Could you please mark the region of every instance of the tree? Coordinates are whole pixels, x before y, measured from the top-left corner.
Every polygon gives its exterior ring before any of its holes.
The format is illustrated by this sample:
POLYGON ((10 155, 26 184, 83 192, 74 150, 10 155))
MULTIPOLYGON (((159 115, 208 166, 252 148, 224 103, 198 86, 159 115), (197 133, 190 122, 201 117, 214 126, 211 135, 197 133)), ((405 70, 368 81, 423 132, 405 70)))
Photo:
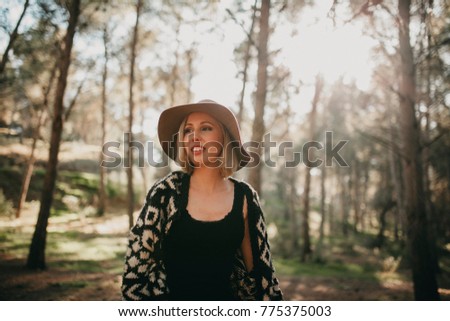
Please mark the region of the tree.
MULTIPOLYGON (((106 142, 106 106, 107 102, 106 95, 106 83, 108 75, 108 63, 109 59, 108 48, 108 37, 109 39, 107 23, 105 23, 103 33, 104 55, 105 60, 104 65, 102 76, 102 82, 101 105, 101 127, 102 133, 101 144, 102 148, 106 142)), ((104 214, 106 205, 105 180, 106 176, 106 169, 104 166, 100 166, 99 193, 99 200, 97 212, 100 217, 104 214)), ((102 149, 100 152, 100 165, 104 160, 104 155, 102 149)))
POLYGON ((20 17, 16 24, 16 25, 10 36, 10 38, 8 44, 2 57, 2 59, 0 63, 0 75, 2 75, 4 71, 8 58, 9 51, 13 48, 14 43, 16 40, 18 36, 18 30, 21 23, 24 17, 26 12, 29 5, 29 0, 26 0, 20 17))
POLYGON ((35 154, 38 138, 39 140, 42 125, 44 124, 46 120, 49 101, 49 95, 52 88, 57 68, 57 64, 55 63, 51 70, 50 77, 47 85, 44 89, 42 107, 38 110, 38 114, 36 124, 33 129, 31 150, 29 158, 27 164, 21 187, 20 195, 18 204, 16 212, 16 218, 20 218, 22 207, 26 200, 35 162, 35 154))
POLYGON ((132 129, 133 125, 134 101, 134 93, 135 71, 136 51, 138 39, 139 26, 139 22, 141 11, 143 5, 142 0, 138 0, 136 4, 136 17, 135 24, 133 30, 133 37, 131 43, 130 69, 129 80, 129 107, 128 130, 128 140, 126 143, 126 155, 128 163, 127 171, 128 187, 127 189, 128 193, 128 209, 129 225, 131 229, 134 223, 133 215, 134 209, 134 199, 133 176, 133 153, 131 147, 131 143, 133 139, 132 129))
POLYGON ((411 0, 398 0, 398 10, 400 19, 399 23, 400 75, 399 83, 400 99, 400 109, 402 114, 401 125, 401 136, 405 158, 404 159, 405 204, 408 224, 408 247, 410 252, 414 286, 414 292, 416 300, 434 300, 439 299, 436 277, 432 262, 427 227, 427 216, 424 195, 423 171, 421 158, 420 129, 415 113, 416 89, 413 51, 410 42, 410 12, 411 0))
MULTIPOLYGON (((237 115, 237 121, 241 124, 243 120, 244 106, 244 99, 245 97, 248 74, 248 70, 250 65, 251 55, 251 48, 255 45, 253 40, 254 28, 256 19, 257 7, 257 0, 255 1, 252 7, 252 14, 251 23, 248 31, 245 31, 246 35, 247 35, 247 39, 243 45, 245 49, 239 48, 239 50, 244 50, 242 59, 244 65, 242 71, 242 86, 239 103, 239 109, 237 115)), ((231 11, 227 9, 227 11, 233 19, 233 20, 237 21, 237 19, 231 11)), ((235 52, 239 51, 237 49, 235 52)))
MULTIPOLYGON (((270 0, 262 0, 261 4, 259 22, 258 47, 258 58, 257 81, 255 104, 255 116, 252 129, 252 142, 261 142, 265 131, 264 116, 264 111, 266 102, 267 86, 268 47, 269 33, 270 0)), ((248 180, 258 193, 261 193, 261 170, 262 166, 258 158, 254 167, 250 169, 248 180)), ((257 151, 260 156, 262 148, 259 144, 257 151)))
POLYGON ((41 130, 45 125, 48 118, 51 92, 54 88, 54 80, 56 76, 57 66, 57 59, 61 45, 61 41, 57 36, 59 30, 58 26, 52 23, 53 14, 46 11, 41 7, 39 7, 39 14, 37 24, 31 27, 18 38, 14 47, 14 58, 21 62, 20 66, 15 68, 14 73, 16 75, 10 85, 11 90, 10 95, 19 94, 22 98, 23 110, 21 113, 21 124, 24 129, 24 136, 32 139, 30 155, 25 167, 16 213, 16 218, 20 218, 22 207, 26 200, 35 162, 35 154, 38 140, 41 138, 41 130))
POLYGON ((41 202, 36 226, 30 247, 26 267, 34 269, 46 269, 45 255, 45 251, 48 221, 52 204, 57 174, 58 156, 64 120, 64 107, 63 100, 67 83, 68 73, 71 62, 71 53, 78 20, 80 13, 80 0, 73 0, 70 5, 68 26, 64 41, 64 47, 61 54, 58 65, 59 74, 58 78, 53 107, 52 129, 51 133, 49 155, 42 191, 41 202))
MULTIPOLYGON (((314 159, 314 153, 307 153, 304 157, 306 168, 304 191, 303 197, 302 228, 302 237, 303 239, 300 258, 302 262, 306 261, 306 260, 312 253, 310 237, 309 221, 310 201, 311 177, 311 169, 313 166, 312 159, 314 159)), ((314 141, 316 134, 317 104, 318 105, 323 87, 323 80, 319 74, 316 78, 315 91, 314 97, 312 103, 312 107, 311 111, 309 115, 309 137, 310 143, 314 141)))

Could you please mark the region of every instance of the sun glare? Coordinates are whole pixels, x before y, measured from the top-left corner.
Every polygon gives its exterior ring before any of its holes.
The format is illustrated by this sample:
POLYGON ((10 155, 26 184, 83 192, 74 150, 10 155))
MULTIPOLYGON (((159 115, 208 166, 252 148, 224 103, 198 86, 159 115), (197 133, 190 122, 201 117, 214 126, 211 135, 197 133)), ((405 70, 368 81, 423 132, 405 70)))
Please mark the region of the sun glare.
MULTIPOLYGON (((277 51, 271 61, 274 65, 282 63, 290 72, 293 84, 303 84, 298 97, 291 96, 293 105, 302 105, 302 109, 308 110, 314 91, 314 82, 317 74, 321 74, 327 83, 331 84, 340 78, 347 82, 354 81, 358 88, 365 90, 369 87, 373 68, 370 52, 375 42, 361 32, 361 24, 357 21, 335 28, 331 20, 326 16, 332 1, 320 1, 313 6, 304 8, 297 25, 293 26, 292 22, 281 19, 276 20, 272 17, 273 32, 270 37, 269 45, 271 53, 277 51)), ((197 66, 198 75, 193 80, 194 97, 201 99, 208 96, 229 105, 235 105, 242 85, 240 80, 237 76, 238 70, 233 57, 233 50, 239 42, 244 40, 241 29, 232 21, 223 24, 223 39, 218 39, 209 34, 203 36, 199 51, 201 60, 197 66)), ((252 83, 246 87, 250 90, 252 83)))
POLYGON ((372 40, 362 35, 361 31, 356 27, 350 24, 339 28, 333 28, 330 21, 324 20, 324 21, 301 27, 296 35, 292 37, 285 36, 283 40, 283 63, 290 67, 291 72, 294 79, 298 79, 304 83, 313 83, 316 75, 320 73, 328 83, 333 83, 341 77, 350 80, 355 80, 357 86, 361 89, 366 89, 369 85, 371 77, 373 65, 370 58, 370 49, 373 45, 372 40))

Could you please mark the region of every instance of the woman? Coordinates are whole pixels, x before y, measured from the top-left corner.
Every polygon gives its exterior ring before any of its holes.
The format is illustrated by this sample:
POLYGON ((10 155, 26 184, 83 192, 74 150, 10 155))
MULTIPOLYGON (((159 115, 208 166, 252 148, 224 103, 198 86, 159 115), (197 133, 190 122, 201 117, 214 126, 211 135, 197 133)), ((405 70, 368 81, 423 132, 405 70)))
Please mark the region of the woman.
POLYGON ((228 108, 209 100, 205 100, 197 103, 172 107, 161 113, 158 126, 159 139, 165 153, 182 167, 183 171, 175 171, 159 181, 150 189, 144 206, 130 234, 122 286, 123 299, 130 300, 282 300, 282 294, 274 274, 264 220, 256 192, 246 183, 229 176, 247 164, 251 158, 241 144, 239 125, 234 115, 228 108))

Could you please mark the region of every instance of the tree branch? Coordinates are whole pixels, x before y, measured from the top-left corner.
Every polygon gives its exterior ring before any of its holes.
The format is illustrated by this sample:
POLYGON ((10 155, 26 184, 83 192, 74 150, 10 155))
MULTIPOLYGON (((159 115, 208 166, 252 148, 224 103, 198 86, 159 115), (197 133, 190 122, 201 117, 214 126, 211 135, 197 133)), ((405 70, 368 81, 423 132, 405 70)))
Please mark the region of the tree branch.
POLYGON ((394 142, 379 136, 365 132, 365 131, 356 130, 357 133, 361 135, 361 136, 374 142, 391 150, 402 158, 407 159, 407 157, 403 152, 400 146, 399 146, 394 142))
POLYGON ((0 76, 4 71, 5 67, 8 60, 8 55, 18 35, 18 31, 19 27, 29 5, 29 0, 25 0, 24 7, 21 15, 10 37, 9 43, 8 44, 2 57, 2 59, 0 63, 0 76))
POLYGON ((447 128, 443 128, 441 132, 437 134, 434 138, 427 140, 429 141, 424 142, 423 146, 421 146, 421 150, 422 149, 429 147, 437 141, 442 137, 450 132, 450 130, 447 128))
POLYGON ((382 83, 381 84, 399 97, 403 97, 402 93, 398 90, 384 77, 380 73, 375 70, 374 73, 375 76, 380 79, 382 83))
POLYGON ((83 86, 85 82, 87 77, 85 77, 80 83, 75 94, 68 107, 66 111, 64 116, 64 120, 66 121, 68 120, 73 109, 76 104, 78 98, 83 86))
MULTIPOLYGON (((248 39, 251 44, 252 45, 256 47, 256 45, 251 34, 246 30, 244 25, 243 22, 238 21, 238 20, 234 14, 230 9, 226 9, 227 12, 233 20, 234 21, 241 27, 248 39)), ((253 29, 252 27, 251 30, 253 29)))

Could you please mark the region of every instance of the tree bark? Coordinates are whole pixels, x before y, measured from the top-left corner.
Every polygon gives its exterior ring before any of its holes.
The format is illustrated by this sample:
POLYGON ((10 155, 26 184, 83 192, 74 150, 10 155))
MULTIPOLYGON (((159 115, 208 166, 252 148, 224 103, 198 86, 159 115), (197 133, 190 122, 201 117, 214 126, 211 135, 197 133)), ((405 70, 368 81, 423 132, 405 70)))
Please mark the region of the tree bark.
MULTIPOLYGON (((299 242, 298 244, 299 237, 298 235, 299 233, 297 213, 297 204, 298 200, 296 184, 297 184, 298 173, 297 172, 298 168, 294 167, 292 168, 285 168, 281 169, 283 172, 283 176, 285 176, 285 190, 284 188, 285 195, 283 196, 286 202, 286 206, 288 213, 288 219, 291 231, 291 240, 290 253, 298 253, 300 249, 299 248, 299 242)), ((288 149, 286 152, 286 156, 290 159, 294 159, 294 153, 293 149, 288 149)))
POLYGON ((35 152, 41 126, 45 111, 41 109, 36 126, 34 129, 32 139, 32 143, 30 155, 27 163, 25 173, 22 182, 19 199, 16 212, 16 219, 20 218, 23 205, 25 203, 34 167, 35 161, 35 152))
POLYGON ((423 170, 421 160, 420 135, 419 125, 415 115, 415 102, 416 90, 414 61, 409 32, 411 0, 398 0, 398 9, 400 18, 399 31, 400 55, 401 70, 400 75, 400 109, 403 116, 401 120, 402 136, 405 157, 404 161, 405 203, 408 227, 408 247, 411 254, 411 260, 415 300, 435 300, 439 299, 435 270, 432 263, 427 225, 427 215, 424 195, 423 170))
POLYGON ((40 208, 37 223, 30 247, 27 263, 27 268, 38 269, 46 269, 45 255, 45 251, 48 221, 50 214, 57 175, 58 156, 63 128, 64 114, 64 107, 63 103, 64 95, 67 83, 68 73, 71 61, 71 54, 75 32, 80 12, 80 0, 72 0, 69 12, 69 21, 66 35, 64 41, 64 48, 59 63, 59 76, 55 95, 54 106, 54 113, 52 123, 49 154, 43 188, 42 192, 40 208))
POLYGON ((361 165, 358 159, 354 160, 350 175, 351 175, 353 183, 352 188, 352 203, 354 215, 353 229, 357 233, 361 224, 361 199, 360 192, 361 188, 360 183, 361 168, 360 167, 361 165))
POLYGON ((133 93, 135 78, 135 70, 136 50, 138 38, 139 22, 142 6, 143 5, 142 0, 138 0, 136 6, 136 19, 133 31, 133 37, 131 45, 130 70, 129 83, 129 106, 128 137, 126 155, 128 163, 127 172, 127 176, 128 186, 127 190, 128 196, 128 210, 129 226, 131 229, 134 224, 133 211, 134 213, 134 198, 133 175, 133 151, 131 148, 131 143, 133 140, 132 128, 133 124, 134 102, 134 91, 133 93))
MULTIPOLYGON (((269 25, 270 5, 270 0, 262 0, 260 11, 259 25, 258 46, 258 59, 257 82, 255 109, 255 116, 252 128, 252 142, 260 143, 256 149, 257 154, 262 156, 261 154, 262 148, 260 142, 261 142, 265 131, 264 116, 264 112, 266 100, 267 88, 267 77, 268 55, 269 25)), ((259 194, 261 194, 261 174, 262 166, 260 159, 256 159, 249 172, 248 181, 259 194)))
MULTIPOLYGON (((381 180, 379 188, 379 191, 383 191, 380 201, 381 206, 377 206, 380 211, 378 219, 379 223, 379 228, 377 236, 374 242, 374 246, 378 248, 383 248, 385 241, 385 232, 387 224, 386 215, 396 204, 394 200, 393 201, 392 192, 386 192, 390 190, 389 185, 390 183, 388 177, 391 173, 384 169, 381 173, 381 180)), ((390 161, 387 158, 387 165, 389 166, 390 161)))
MULTIPOLYGON (((310 149, 307 154, 303 155, 306 167, 303 201, 302 224, 302 236, 301 261, 304 262, 311 256, 312 252, 310 236, 309 220, 310 202, 311 176, 311 169, 313 166, 312 162, 315 158, 315 153, 310 149)), ((317 107, 323 87, 323 81, 320 76, 316 76, 315 92, 312 104, 312 108, 309 117, 309 142, 313 142, 315 139, 316 127, 317 107)))
POLYGON ((176 48, 174 54, 175 62, 172 68, 170 76, 170 98, 169 102, 170 106, 174 106, 176 102, 176 94, 178 89, 179 67, 179 52, 181 44, 179 37, 180 30, 181 26, 181 20, 180 22, 181 17, 178 18, 175 33, 176 44, 176 48))
POLYGON ((243 74, 241 94, 239 104, 239 110, 237 116, 238 123, 241 123, 243 121, 244 103, 245 93, 248 74, 248 69, 250 62, 250 52, 252 45, 252 37, 256 18, 257 6, 257 0, 255 0, 253 8, 252 20, 249 31, 247 37, 248 37, 244 56, 244 66, 242 74, 243 74))
POLYGON ((22 207, 26 200, 33 171, 35 162, 35 151, 38 140, 40 136, 40 130, 45 121, 48 108, 48 99, 53 83, 56 73, 57 67, 58 67, 56 62, 52 68, 48 84, 44 92, 43 104, 39 114, 36 126, 33 131, 32 142, 31 150, 30 155, 22 182, 20 195, 16 213, 16 218, 20 218, 22 207))
MULTIPOLYGON (((101 106, 101 131, 102 129, 101 140, 100 163, 101 165, 104 160, 103 147, 106 142, 106 106, 107 102, 106 93, 106 83, 108 75, 108 63, 109 59, 108 48, 108 35, 107 24, 105 24, 103 32, 104 52, 104 59, 105 59, 103 72, 102 77, 102 83, 101 106)), ((97 211, 98 216, 104 216, 106 205, 106 193, 105 189, 106 169, 104 166, 100 166, 99 189, 99 201, 97 211)))
POLYGON ((430 116, 432 109, 432 61, 431 53, 432 41, 432 37, 428 21, 429 15, 427 14, 430 4, 427 5, 425 1, 421 1, 421 21, 425 28, 425 35, 422 41, 423 47, 427 51, 423 75, 425 83, 425 97, 423 102, 426 107, 426 111, 424 114, 425 123, 423 135, 423 139, 426 144, 422 150, 422 155, 424 170, 424 186, 426 198, 426 210, 428 214, 430 247, 433 263, 436 273, 440 273, 438 248, 436 246, 436 237, 439 221, 432 198, 431 178, 430 157, 431 152, 429 143, 430 139, 430 129, 431 121, 430 116))
POLYGON ((8 60, 9 51, 11 50, 18 35, 18 30, 21 23, 29 5, 29 0, 26 0, 20 17, 16 24, 15 28, 11 34, 8 44, 2 57, 2 59, 0 63, 0 75, 2 75, 6 66, 6 64, 8 60))
POLYGON ((387 221, 386 223, 386 215, 390 209, 394 207, 396 203, 391 200, 388 200, 381 210, 379 217, 379 224, 380 224, 378 233, 375 241, 375 245, 378 249, 379 248, 383 247, 385 239, 384 233, 385 233, 387 221))
POLYGON ((342 220, 341 224, 342 232, 343 236, 348 236, 349 217, 348 212, 349 214, 349 202, 348 198, 349 192, 350 178, 346 175, 345 171, 339 168, 337 169, 338 177, 342 178, 339 184, 340 189, 339 190, 339 194, 341 202, 341 209, 340 207, 342 220), (348 178, 348 183, 347 181, 348 178))
MULTIPOLYGON (((394 239, 398 242, 400 239, 400 230, 402 217, 404 217, 404 205, 402 189, 401 178, 401 173, 399 173, 400 170, 398 164, 399 164, 398 157, 392 149, 388 151, 389 155, 389 159, 390 179, 394 189, 394 196, 393 198, 396 203, 396 206, 394 210, 394 239)), ((391 134, 391 140, 394 141, 394 129, 392 125, 390 130, 391 134)))
POLYGON ((363 182, 361 201, 363 205, 363 206, 360 212, 360 222, 361 230, 364 231, 366 230, 366 221, 367 207, 368 209, 367 202, 367 195, 369 184, 369 162, 367 159, 363 164, 364 181, 363 182))
POLYGON ((194 77, 195 73, 193 62, 194 62, 194 58, 196 54, 196 46, 194 43, 191 48, 185 52, 187 64, 187 78, 186 99, 186 103, 191 103, 192 101, 192 81, 194 77))
POLYGON ((326 200, 326 190, 325 186, 326 176, 326 168, 325 164, 322 164, 321 171, 321 178, 320 191, 321 189, 320 207, 321 217, 319 229, 319 236, 316 248, 315 247, 314 260, 317 261, 322 261, 322 253, 324 236, 325 232, 324 233, 325 228, 326 214, 325 202, 326 200))

